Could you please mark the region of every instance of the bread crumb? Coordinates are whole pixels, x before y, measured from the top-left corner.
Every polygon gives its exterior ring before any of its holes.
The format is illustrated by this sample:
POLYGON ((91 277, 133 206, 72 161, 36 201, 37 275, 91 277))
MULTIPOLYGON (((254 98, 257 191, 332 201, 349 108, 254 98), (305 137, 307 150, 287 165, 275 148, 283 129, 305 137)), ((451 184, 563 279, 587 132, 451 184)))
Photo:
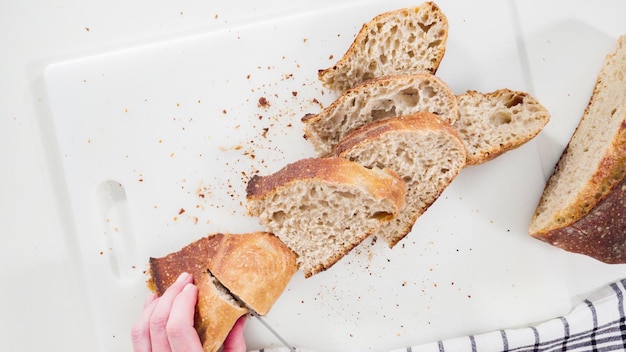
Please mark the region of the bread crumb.
POLYGON ((260 97, 258 101, 258 106, 264 108, 266 108, 270 106, 270 104, 268 100, 264 97, 260 97))

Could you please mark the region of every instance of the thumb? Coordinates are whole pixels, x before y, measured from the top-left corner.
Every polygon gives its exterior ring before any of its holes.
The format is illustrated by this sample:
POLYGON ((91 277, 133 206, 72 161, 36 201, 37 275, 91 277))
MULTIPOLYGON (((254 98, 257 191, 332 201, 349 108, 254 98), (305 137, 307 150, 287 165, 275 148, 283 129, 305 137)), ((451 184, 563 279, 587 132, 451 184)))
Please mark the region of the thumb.
POLYGON ((223 348, 222 352, 246 352, 246 345, 243 332, 244 332, 244 328, 247 317, 245 314, 238 319, 229 333, 223 344, 223 348))

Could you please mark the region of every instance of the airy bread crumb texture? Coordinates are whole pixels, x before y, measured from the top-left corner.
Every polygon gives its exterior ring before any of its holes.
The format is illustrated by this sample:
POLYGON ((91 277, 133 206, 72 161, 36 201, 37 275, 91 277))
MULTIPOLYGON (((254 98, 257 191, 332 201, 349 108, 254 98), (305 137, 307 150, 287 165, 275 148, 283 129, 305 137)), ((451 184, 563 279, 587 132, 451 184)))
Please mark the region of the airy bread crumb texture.
POLYGON ((450 89, 442 80, 431 74, 418 74, 401 76, 384 77, 369 81, 345 92, 338 99, 317 115, 309 115, 302 118, 305 125, 305 136, 314 146, 320 155, 328 153, 342 138, 355 129, 371 122, 390 117, 409 115, 420 111, 433 113, 449 123, 454 123, 458 116, 457 99, 450 89))
POLYGON ((417 7, 402 9, 385 13, 377 16, 363 26, 351 46, 341 59, 333 67, 319 71, 319 78, 326 87, 338 91, 343 91, 367 80, 382 76, 421 73, 435 73, 445 52, 445 46, 448 35, 448 24, 447 19, 441 10, 432 2, 426 2, 417 7))
POLYGON ((291 163, 275 173, 267 176, 255 176, 248 182, 247 195, 248 213, 259 218, 261 224, 298 255, 297 261, 300 270, 308 277, 330 267, 380 226, 381 222, 390 221, 404 204, 406 193, 406 183, 390 170, 368 169, 357 163, 341 158, 308 158, 291 163))
POLYGON ((520 146, 536 136, 540 132, 550 119, 550 113, 536 99, 526 92, 514 91, 506 89, 502 89, 493 92, 484 94, 476 91, 469 91, 457 97, 459 113, 459 119, 453 124, 461 136, 467 150, 467 165, 477 165, 492 159, 505 152, 520 146))
POLYGON ((326 269, 375 230, 379 226, 382 219, 389 218, 397 211, 392 203, 385 199, 375 199, 358 188, 323 182, 299 182, 288 188, 279 189, 271 198, 264 201, 259 218, 269 231, 277 233, 283 242, 295 252, 299 254, 298 261, 300 268, 307 276, 326 269))
POLYGON ((569 225, 588 212, 607 194, 610 189, 622 179, 626 173, 626 34, 619 38, 615 51, 607 57, 597 79, 591 99, 577 127, 546 186, 529 228, 530 234, 537 234, 569 225))
MULTIPOLYGON (((350 143, 352 137, 356 139, 366 136, 358 143, 339 154, 344 157, 358 162, 367 167, 374 168, 389 168, 398 174, 407 183, 407 193, 404 207, 392 221, 383 224, 374 234, 383 239, 392 247, 409 233, 418 217, 426 211, 465 166, 466 152, 461 139, 452 126, 431 114, 419 113, 418 114, 383 120, 355 131, 344 139, 344 143, 350 143), (376 130, 387 127, 386 131, 368 138, 368 134, 372 135, 376 130)), ((342 149, 343 141, 337 149, 342 149)))

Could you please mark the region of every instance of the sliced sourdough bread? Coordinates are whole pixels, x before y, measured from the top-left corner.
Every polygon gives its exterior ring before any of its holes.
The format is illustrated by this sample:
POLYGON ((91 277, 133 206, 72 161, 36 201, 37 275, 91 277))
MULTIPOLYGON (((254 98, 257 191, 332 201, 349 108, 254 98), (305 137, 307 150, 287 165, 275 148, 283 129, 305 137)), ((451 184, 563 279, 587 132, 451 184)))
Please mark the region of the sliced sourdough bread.
POLYGON ((313 145, 320 155, 326 154, 346 135, 353 130, 368 123, 384 118, 406 115, 421 111, 429 112, 437 115, 448 123, 454 123, 458 115, 457 101, 455 95, 443 81, 431 74, 417 74, 410 75, 383 77, 366 82, 345 92, 330 105, 318 114, 305 116, 302 121, 305 125, 304 135, 313 145))
POLYGON ((592 95, 577 127, 547 183, 529 227, 529 231, 532 236, 568 251, 583 254, 607 263, 626 263, 626 169, 626 34, 618 39, 615 51, 608 55, 601 69, 594 87, 592 95))
POLYGON ((445 53, 448 31, 448 21, 443 12, 432 2, 426 2, 417 7, 405 8, 381 14, 363 25, 352 44, 342 58, 330 68, 318 71, 318 76, 323 85, 335 91, 341 92, 373 78, 391 75, 402 75, 420 73, 435 73, 445 53))
POLYGON ((219 233, 198 239, 179 250, 159 258, 150 258, 150 277, 148 281, 148 287, 160 296, 171 286, 179 275, 184 272, 192 274, 199 291, 194 324, 199 335, 205 351, 217 351, 220 347, 238 318, 252 310, 260 314, 266 314, 284 290, 296 270, 296 255, 290 250, 274 235, 263 232, 244 234, 223 234, 219 233))
POLYGON ((411 115, 380 120, 364 126, 347 135, 329 155, 343 157, 360 163, 368 168, 389 168, 398 174, 407 184, 407 193, 404 207, 392 221, 382 224, 374 234, 383 239, 392 247, 409 233, 418 217, 428 209, 465 165, 466 157, 465 149, 460 137, 452 126, 433 114, 421 112, 411 115))
POLYGON ((475 165, 483 163, 520 146, 535 137, 544 127, 550 119, 550 113, 534 97, 525 92, 501 89, 488 93, 482 93, 475 91, 470 91, 457 96, 459 116, 454 126, 459 132, 467 150, 467 165, 475 165))
POLYGON ((258 217, 262 225, 277 236, 298 255, 298 265, 306 278, 329 268, 380 226, 382 222, 390 221, 403 206, 406 193, 406 183, 390 170, 368 169, 355 162, 340 158, 307 158, 287 165, 275 173, 265 176, 253 176, 247 186, 247 208, 250 215, 258 217))

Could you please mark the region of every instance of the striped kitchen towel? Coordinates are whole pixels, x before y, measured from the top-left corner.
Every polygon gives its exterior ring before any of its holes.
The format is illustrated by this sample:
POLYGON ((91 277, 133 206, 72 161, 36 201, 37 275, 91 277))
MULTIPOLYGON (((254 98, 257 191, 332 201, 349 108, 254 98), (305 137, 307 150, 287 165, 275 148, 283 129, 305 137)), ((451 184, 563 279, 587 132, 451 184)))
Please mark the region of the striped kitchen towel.
POLYGON ((539 351, 543 352, 560 351, 626 351, 626 324, 625 311, 626 279, 612 283, 596 292, 577 306, 566 316, 553 319, 532 327, 502 330, 473 336, 469 336, 395 350, 391 352, 407 352, 474 351, 509 351, 522 352, 539 351))
MULTIPOLYGON (((524 352, 539 351, 543 352, 560 351, 626 351, 626 318, 625 312, 626 278, 613 283, 597 291, 577 306, 566 316, 553 319, 531 327, 501 330, 472 336, 467 336, 393 350, 388 352, 494 352, 505 351, 524 352)), ((288 352, 287 347, 263 349, 259 352, 288 352)), ((311 352, 310 350, 297 348, 297 352, 311 352)))

